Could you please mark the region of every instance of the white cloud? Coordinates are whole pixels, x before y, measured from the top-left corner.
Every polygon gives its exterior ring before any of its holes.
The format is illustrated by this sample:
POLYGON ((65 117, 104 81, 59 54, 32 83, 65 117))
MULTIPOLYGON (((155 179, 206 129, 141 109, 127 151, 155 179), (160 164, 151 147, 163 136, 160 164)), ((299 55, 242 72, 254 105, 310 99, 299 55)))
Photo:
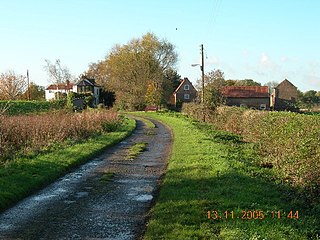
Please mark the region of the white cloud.
POLYGON ((263 65, 268 65, 270 63, 270 59, 268 55, 264 53, 262 53, 260 59, 260 63, 263 65))
POLYGON ((310 61, 307 65, 306 72, 307 72, 305 76, 304 77, 304 81, 308 84, 310 84, 310 87, 308 88, 317 88, 313 90, 315 90, 319 91, 320 89, 320 62, 316 61, 310 61))
POLYGON ((206 57, 205 62, 205 64, 209 65, 214 64, 219 64, 219 62, 220 62, 218 57, 212 56, 208 56, 210 57, 206 57))

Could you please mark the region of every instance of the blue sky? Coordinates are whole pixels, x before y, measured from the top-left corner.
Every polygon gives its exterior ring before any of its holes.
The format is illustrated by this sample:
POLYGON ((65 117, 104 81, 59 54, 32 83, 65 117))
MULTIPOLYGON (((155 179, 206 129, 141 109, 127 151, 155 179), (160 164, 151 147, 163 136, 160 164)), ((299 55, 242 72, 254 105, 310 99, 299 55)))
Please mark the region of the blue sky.
POLYGON ((104 58, 115 44, 123 44, 135 37, 139 37, 148 32, 152 32, 160 38, 165 38, 176 46, 179 57, 177 68, 179 74, 195 82, 201 75, 200 69, 191 67, 191 64, 200 62, 200 44, 204 44, 205 52, 205 72, 220 68, 225 74, 226 79, 240 79, 251 78, 263 84, 269 81, 281 81, 286 78, 303 91, 314 89, 320 92, 320 0, 270 0, 266 1, 248 0, 138 0, 132 1, 124 0, 0 0, 0 55, 0 72, 11 70, 24 75, 29 68, 31 81, 44 86, 49 84, 47 75, 43 68, 46 59, 53 61, 58 58, 76 77, 87 69, 88 64, 104 58))

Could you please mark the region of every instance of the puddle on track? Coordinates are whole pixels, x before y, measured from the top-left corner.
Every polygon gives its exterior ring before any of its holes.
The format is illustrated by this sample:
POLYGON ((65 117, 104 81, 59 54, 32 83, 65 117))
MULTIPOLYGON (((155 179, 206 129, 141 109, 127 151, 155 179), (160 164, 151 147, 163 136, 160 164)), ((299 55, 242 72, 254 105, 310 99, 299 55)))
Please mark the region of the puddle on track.
POLYGON ((139 201, 145 202, 149 201, 153 199, 153 197, 154 196, 145 194, 143 195, 138 195, 138 196, 134 198, 134 200, 139 201))

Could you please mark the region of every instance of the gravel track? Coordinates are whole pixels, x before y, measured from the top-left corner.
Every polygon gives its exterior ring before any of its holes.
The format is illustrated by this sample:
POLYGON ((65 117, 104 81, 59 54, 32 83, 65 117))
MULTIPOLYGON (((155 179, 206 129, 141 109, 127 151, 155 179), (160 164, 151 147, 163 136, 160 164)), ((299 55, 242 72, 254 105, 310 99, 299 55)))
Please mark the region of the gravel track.
POLYGON ((146 220, 166 168, 167 160, 170 154, 172 137, 169 129, 159 122, 152 120, 157 127, 153 129, 147 128, 142 121, 137 120, 137 128, 131 136, 108 150, 103 154, 78 168, 37 193, 23 200, 15 206, 0 214, 0 239, 139 239, 145 230, 146 220), (147 150, 133 160, 125 160, 128 149, 135 143, 144 142, 148 143, 147 150))

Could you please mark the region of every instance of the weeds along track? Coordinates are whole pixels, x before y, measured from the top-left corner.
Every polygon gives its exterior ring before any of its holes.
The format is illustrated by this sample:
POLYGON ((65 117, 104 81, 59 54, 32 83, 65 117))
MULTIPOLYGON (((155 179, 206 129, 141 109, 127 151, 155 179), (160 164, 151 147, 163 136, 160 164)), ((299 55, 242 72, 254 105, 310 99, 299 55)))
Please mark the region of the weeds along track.
POLYGON ((117 125, 121 120, 118 115, 118 114, 112 111, 87 111, 80 113, 68 113, 64 112, 50 113, 35 115, 18 115, 16 116, 0 115, 0 161, 3 163, 18 156, 25 156, 32 153, 50 148, 58 143, 60 144, 66 141, 78 141, 89 138, 92 135, 101 133, 105 131, 112 131, 112 126, 117 125))

